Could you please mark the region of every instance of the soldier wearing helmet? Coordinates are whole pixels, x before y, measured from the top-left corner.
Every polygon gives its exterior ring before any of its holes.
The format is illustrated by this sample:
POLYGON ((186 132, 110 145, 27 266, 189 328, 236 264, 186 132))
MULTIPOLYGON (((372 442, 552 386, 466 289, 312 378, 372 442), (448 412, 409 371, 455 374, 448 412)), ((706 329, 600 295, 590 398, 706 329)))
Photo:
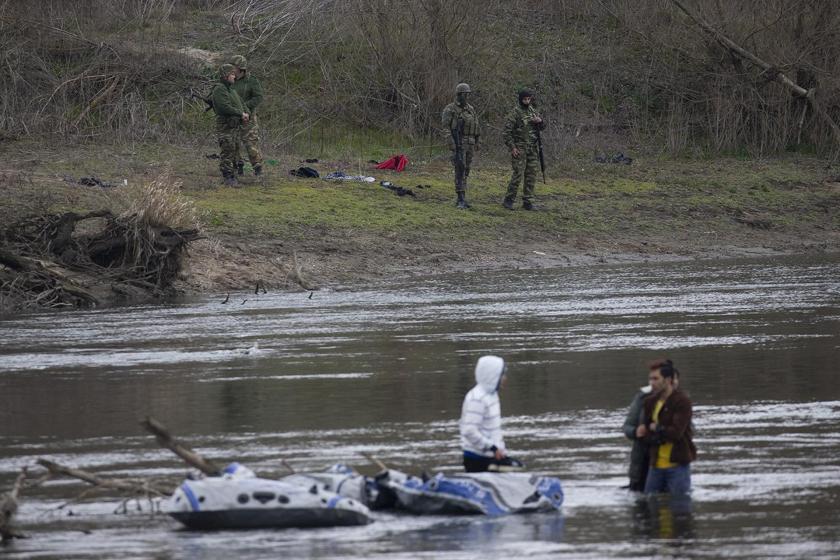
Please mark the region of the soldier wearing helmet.
POLYGON ((526 210, 534 210, 533 201, 539 158, 537 132, 545 129, 545 123, 534 107, 533 103, 535 95, 533 91, 527 88, 521 90, 518 95, 518 103, 506 117, 503 135, 503 139, 511 154, 512 174, 503 203, 504 208, 512 210, 520 183, 523 183, 522 198, 522 208, 526 210))
POLYGON ((466 194, 471 165, 480 136, 478 116, 475 108, 467 102, 472 90, 467 83, 459 83, 455 89, 455 101, 447 105, 442 112, 442 126, 452 152, 452 159, 455 170, 455 186, 458 208, 465 209, 470 207, 466 199, 466 194))
POLYGON ((263 98, 262 88, 258 79, 251 75, 247 68, 247 61, 244 56, 236 55, 231 58, 231 64, 236 68, 236 80, 233 87, 245 105, 250 115, 249 121, 241 127, 239 139, 237 143, 237 173, 241 176, 244 172, 244 161, 246 154, 256 176, 261 175, 263 159, 259 146, 259 127, 256 110, 263 98))
POLYGON ((220 170, 226 185, 233 186, 238 185, 235 175, 236 153, 237 140, 241 126, 249 121, 249 115, 245 106, 233 87, 235 80, 235 66, 228 64, 224 64, 219 68, 220 83, 216 85, 211 94, 212 104, 216 117, 216 126, 215 130, 220 148, 220 170))

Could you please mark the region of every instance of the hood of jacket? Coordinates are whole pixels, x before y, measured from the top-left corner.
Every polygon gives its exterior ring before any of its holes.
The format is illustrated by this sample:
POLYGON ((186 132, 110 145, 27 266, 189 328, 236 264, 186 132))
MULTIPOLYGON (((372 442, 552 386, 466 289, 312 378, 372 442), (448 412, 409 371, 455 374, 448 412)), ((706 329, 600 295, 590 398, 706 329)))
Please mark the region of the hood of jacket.
POLYGON ((501 377, 504 371, 505 363, 501 357, 489 355, 490 356, 482 356, 478 361, 475 368, 475 375, 476 383, 488 393, 492 393, 496 392, 501 377))

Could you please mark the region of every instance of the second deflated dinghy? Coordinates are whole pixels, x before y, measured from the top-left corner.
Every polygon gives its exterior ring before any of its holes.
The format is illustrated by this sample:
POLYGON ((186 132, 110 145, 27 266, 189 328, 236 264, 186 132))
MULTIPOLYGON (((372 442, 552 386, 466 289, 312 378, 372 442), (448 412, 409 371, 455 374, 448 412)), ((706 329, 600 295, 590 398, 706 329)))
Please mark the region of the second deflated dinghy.
POLYGON ((430 478, 425 479, 407 475, 398 471, 391 470, 377 477, 377 483, 395 494, 398 507, 419 514, 480 514, 495 516, 518 513, 560 510, 564 497, 561 483, 558 478, 525 473, 488 473, 438 474, 430 478))

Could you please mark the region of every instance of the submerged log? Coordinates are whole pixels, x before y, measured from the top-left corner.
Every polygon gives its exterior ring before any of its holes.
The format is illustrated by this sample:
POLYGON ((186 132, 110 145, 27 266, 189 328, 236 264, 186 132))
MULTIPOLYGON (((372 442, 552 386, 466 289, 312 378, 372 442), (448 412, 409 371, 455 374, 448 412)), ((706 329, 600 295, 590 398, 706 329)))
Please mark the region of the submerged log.
POLYGON ((13 526, 13 520, 18 508, 18 497, 23 484, 27 477, 27 472, 24 467, 16 479, 11 491, 8 493, 0 495, 0 541, 5 542, 15 538, 25 538, 25 535, 17 531, 13 526))
POLYGON ((160 422, 152 417, 148 417, 140 423, 144 429, 154 435, 161 446, 169 449, 191 466, 210 476, 217 476, 221 474, 221 469, 213 463, 194 451, 184 446, 174 439, 166 427, 160 422))
POLYGON ((110 479, 102 478, 91 472, 63 465, 40 457, 36 462, 49 471, 52 476, 64 476, 77 479, 99 488, 116 491, 120 493, 127 493, 133 497, 140 496, 148 496, 167 497, 171 492, 168 487, 157 486, 156 482, 131 479, 110 479))

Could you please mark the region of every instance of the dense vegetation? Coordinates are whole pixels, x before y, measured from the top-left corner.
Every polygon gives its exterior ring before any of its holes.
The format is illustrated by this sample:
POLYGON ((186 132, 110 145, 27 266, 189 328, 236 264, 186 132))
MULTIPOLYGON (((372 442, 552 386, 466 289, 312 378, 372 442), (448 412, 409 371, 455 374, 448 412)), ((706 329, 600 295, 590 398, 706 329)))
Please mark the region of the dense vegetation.
POLYGON ((3 138, 38 136, 62 140, 187 142, 206 139, 211 129, 202 102, 191 95, 208 91, 218 62, 235 53, 245 53, 271 94, 262 113, 269 144, 289 152, 358 154, 358 145, 401 145, 407 152, 433 151, 439 142, 436 127, 441 107, 450 100, 455 82, 472 83, 490 141, 519 86, 534 86, 550 123, 548 142, 555 155, 573 143, 585 148, 609 150, 624 146, 683 155, 771 154, 793 149, 830 153, 834 146, 830 129, 803 100, 774 80, 779 72, 816 95, 830 116, 839 115, 840 7, 831 0, 682 0, 688 9, 773 66, 769 72, 743 59, 700 28, 670 0, 523 0, 513 3, 496 0, 100 0, 40 0, 36 11, 30 2, 15 0, 0 5, 0 53, 7 78, 0 83, 0 129, 3 138))

